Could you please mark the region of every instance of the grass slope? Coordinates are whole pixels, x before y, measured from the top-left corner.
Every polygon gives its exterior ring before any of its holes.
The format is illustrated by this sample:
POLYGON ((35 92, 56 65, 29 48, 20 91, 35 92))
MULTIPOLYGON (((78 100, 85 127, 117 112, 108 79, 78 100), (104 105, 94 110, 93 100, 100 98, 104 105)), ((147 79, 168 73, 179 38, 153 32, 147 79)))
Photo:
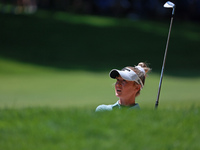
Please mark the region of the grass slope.
POLYGON ((24 150, 28 149, 31 150, 36 149, 40 150, 70 149, 74 150, 81 149, 93 150, 94 149, 100 150, 105 149, 125 149, 129 150, 136 149, 146 149, 150 150, 159 149, 167 150, 178 149, 186 150, 189 149, 198 150, 200 147, 199 140, 200 136, 198 133, 200 132, 199 125, 200 121, 199 117, 200 109, 191 109, 178 111, 173 109, 152 111, 150 110, 129 111, 125 110, 102 113, 95 113, 91 111, 80 109, 58 109, 31 108, 25 109, 18 110, 12 109, 0 109, 0 148, 8 150, 24 150))

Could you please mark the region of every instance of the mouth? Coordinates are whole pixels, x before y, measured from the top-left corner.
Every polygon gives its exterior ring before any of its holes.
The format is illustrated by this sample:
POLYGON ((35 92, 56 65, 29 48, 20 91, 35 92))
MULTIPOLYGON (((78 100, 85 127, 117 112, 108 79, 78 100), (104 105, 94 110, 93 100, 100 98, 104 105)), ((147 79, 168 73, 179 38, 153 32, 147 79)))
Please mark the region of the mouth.
POLYGON ((116 93, 121 93, 121 90, 119 89, 115 90, 118 92, 116 93))
POLYGON ((122 90, 120 89, 115 89, 115 93, 117 97, 120 97, 122 94, 122 90))

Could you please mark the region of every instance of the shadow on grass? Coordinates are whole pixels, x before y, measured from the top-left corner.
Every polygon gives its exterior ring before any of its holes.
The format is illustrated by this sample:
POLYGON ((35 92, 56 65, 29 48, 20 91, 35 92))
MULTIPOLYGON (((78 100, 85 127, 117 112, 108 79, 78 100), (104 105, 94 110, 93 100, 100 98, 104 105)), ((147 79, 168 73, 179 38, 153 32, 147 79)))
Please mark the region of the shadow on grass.
MULTIPOLYGON (((141 61, 149 63, 154 72, 160 73, 165 47, 168 31, 168 22, 157 23, 137 21, 133 22, 126 20, 117 19, 116 26, 115 24, 100 26, 90 25, 85 23, 81 23, 80 18, 73 18, 74 22, 78 21, 78 23, 73 23, 70 19, 73 15, 64 14, 60 20, 55 18, 55 12, 48 12, 44 15, 22 15, 0 14, 0 30, 1 34, 0 39, 1 43, 0 48, 0 56, 7 58, 39 65, 65 69, 82 69, 92 71, 106 71, 112 68, 121 68, 130 65, 136 65, 141 61)), ((184 26, 180 23, 175 22, 172 30, 168 53, 165 69, 169 71, 165 72, 170 75, 187 76, 198 76, 198 74, 182 73, 185 70, 196 70, 200 69, 198 56, 200 52, 197 50, 200 41, 199 34, 194 33, 200 31, 196 26, 187 24, 184 26), (176 74, 175 71, 182 72, 176 74), (191 29, 191 26, 196 27, 191 29), (189 36, 192 38, 187 38, 189 36)), ((85 20, 82 17, 82 22, 85 20)))

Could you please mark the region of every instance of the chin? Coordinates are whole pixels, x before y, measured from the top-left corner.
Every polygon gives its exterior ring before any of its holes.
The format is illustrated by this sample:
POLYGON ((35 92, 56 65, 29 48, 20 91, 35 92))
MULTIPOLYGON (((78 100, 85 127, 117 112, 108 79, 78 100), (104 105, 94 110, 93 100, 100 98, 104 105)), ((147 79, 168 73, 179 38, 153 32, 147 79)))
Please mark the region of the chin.
POLYGON ((114 94, 117 95, 115 96, 120 98, 120 94, 116 94, 118 93, 114 94))

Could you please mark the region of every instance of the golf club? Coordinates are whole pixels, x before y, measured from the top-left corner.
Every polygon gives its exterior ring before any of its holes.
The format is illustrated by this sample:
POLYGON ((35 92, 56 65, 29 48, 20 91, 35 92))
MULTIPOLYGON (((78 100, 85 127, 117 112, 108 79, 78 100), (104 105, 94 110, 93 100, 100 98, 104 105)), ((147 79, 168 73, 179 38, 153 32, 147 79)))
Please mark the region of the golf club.
POLYGON ((164 5, 163 7, 166 8, 172 8, 172 13, 170 25, 169 30, 167 41, 166 46, 164 57, 162 68, 161 73, 160 79, 158 92, 157 99, 155 104, 155 108, 156 108, 158 107, 160 94, 162 81, 163 75, 165 64, 167 54, 169 41, 171 30, 173 19, 175 8, 175 4, 169 1, 167 1, 164 5))

